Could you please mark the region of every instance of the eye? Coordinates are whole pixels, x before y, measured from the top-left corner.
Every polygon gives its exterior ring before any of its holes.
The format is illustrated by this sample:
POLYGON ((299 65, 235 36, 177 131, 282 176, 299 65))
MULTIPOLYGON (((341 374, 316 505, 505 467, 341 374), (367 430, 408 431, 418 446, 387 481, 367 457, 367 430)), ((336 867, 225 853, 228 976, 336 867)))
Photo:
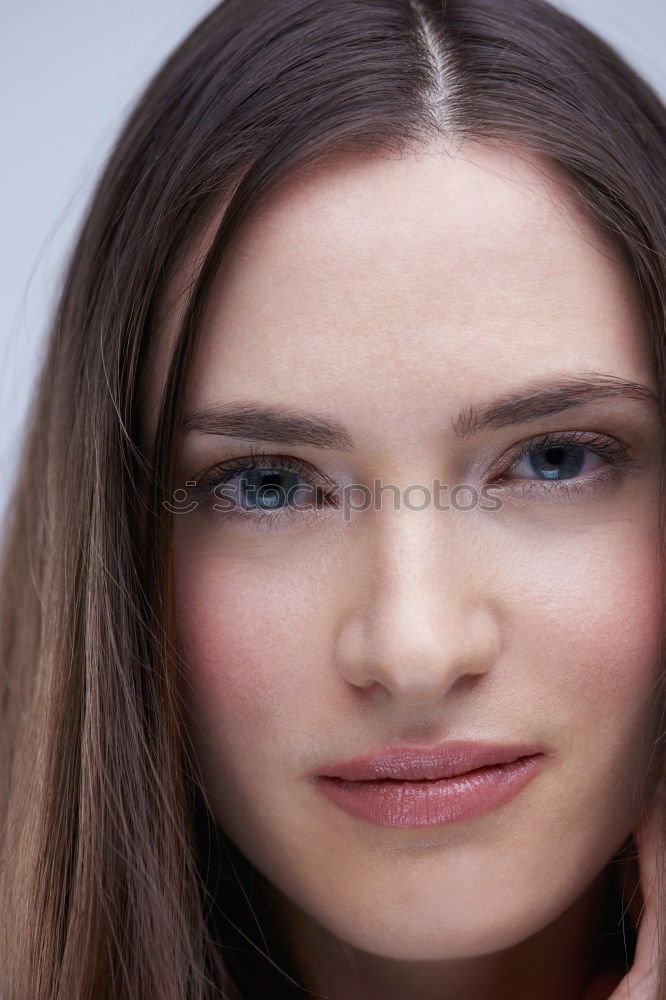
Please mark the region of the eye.
POLYGON ((319 512, 327 506, 338 507, 333 494, 336 486, 333 482, 314 473, 306 463, 290 457, 261 454, 222 463, 208 472, 204 480, 197 483, 196 491, 216 512, 224 514, 225 518, 241 518, 248 524, 261 522, 265 527, 283 518, 297 515, 302 517, 319 512))
MULTIPOLYGON (((219 501, 229 499, 245 510, 255 510, 262 513, 290 506, 304 506, 316 502, 316 488, 296 472, 289 469, 270 467, 257 467, 245 468, 240 475, 234 475, 217 485, 214 492, 219 501)), ((213 509, 223 509, 224 505, 218 502, 213 509)))
POLYGON ((567 491, 573 485, 580 494, 583 489, 594 486, 601 480, 631 466, 630 450, 627 445, 615 438, 588 432, 549 433, 531 441, 509 456, 510 462, 507 472, 500 477, 500 483, 509 482, 522 483, 524 488, 556 492, 558 488, 567 491), (600 475, 589 475, 600 469, 606 470, 600 475))
POLYGON ((520 476, 542 478, 552 481, 573 478, 585 471, 589 472, 604 464, 602 456, 579 444, 559 443, 532 449, 514 465, 514 473, 520 476))

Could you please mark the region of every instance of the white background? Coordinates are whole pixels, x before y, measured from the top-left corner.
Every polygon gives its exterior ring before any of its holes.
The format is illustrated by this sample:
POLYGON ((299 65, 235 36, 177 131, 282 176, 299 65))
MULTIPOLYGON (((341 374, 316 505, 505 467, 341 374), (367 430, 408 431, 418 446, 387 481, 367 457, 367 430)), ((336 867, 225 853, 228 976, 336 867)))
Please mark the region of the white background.
MULTIPOLYGON (((4 154, 0 160, 3 231, 0 266, 0 455, 5 483, 9 483, 21 445, 22 423, 58 281, 94 180, 137 94, 172 49, 216 3, 207 0, 115 0, 15 0, 3 9, 0 69, 1 91, 4 96, 4 154)), ((558 0, 558 4, 600 33, 666 98, 666 68, 663 54, 666 37, 666 3, 661 0, 558 0)), ((4 498, 0 490, 0 513, 4 498)))

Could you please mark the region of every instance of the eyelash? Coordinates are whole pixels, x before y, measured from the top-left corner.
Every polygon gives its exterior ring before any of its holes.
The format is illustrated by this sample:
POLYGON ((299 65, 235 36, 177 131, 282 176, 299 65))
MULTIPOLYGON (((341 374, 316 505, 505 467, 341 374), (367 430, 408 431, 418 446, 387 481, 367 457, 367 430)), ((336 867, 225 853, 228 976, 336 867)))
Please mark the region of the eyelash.
MULTIPOLYGON (((609 461, 610 468, 603 473, 583 480, 517 480, 523 487, 523 492, 556 493, 568 498, 572 487, 580 494, 588 492, 598 484, 633 467, 635 463, 631 457, 631 449, 621 441, 603 435, 586 432, 552 432, 530 440, 525 446, 518 446, 504 460, 503 464, 508 470, 533 453, 552 448, 563 448, 575 445, 609 461)), ((313 475, 312 467, 307 463, 292 457, 256 452, 251 449, 250 457, 222 462, 209 470, 204 481, 197 481, 194 491, 201 501, 209 503, 216 490, 243 472, 260 470, 266 472, 290 472, 301 478, 316 491, 317 500, 334 509, 339 507, 337 500, 326 494, 326 489, 336 489, 338 484, 321 474, 313 475)), ((240 510, 224 511, 226 518, 240 517, 253 526, 272 527, 287 517, 292 517, 299 512, 294 507, 286 506, 274 511, 263 511, 259 508, 256 514, 240 510)), ((498 483, 509 482, 500 476, 498 483)))
MULTIPOLYGON (((574 432, 551 432, 530 440, 525 446, 517 446, 504 460, 509 469, 533 453, 553 448, 576 446, 607 460, 610 467, 599 475, 589 476, 580 481, 575 479, 563 480, 518 480, 523 492, 542 491, 558 493, 567 500, 572 488, 580 495, 595 488, 598 484, 634 467, 636 463, 632 457, 632 450, 625 443, 605 435, 576 431, 574 432)), ((500 484, 504 480, 500 477, 500 484)))
MULTIPOLYGON (((209 502, 216 495, 215 491, 241 473, 259 469, 265 472, 291 472, 303 479, 316 490, 318 500, 322 499, 321 494, 326 488, 333 489, 338 486, 335 482, 320 474, 314 478, 311 466, 305 462, 292 457, 256 452, 250 447, 250 457, 221 463, 210 470, 205 481, 196 484, 194 491, 203 502, 209 502)), ((284 507, 275 511, 261 511, 254 513, 231 511, 224 512, 227 518, 244 518, 246 522, 256 527, 260 521, 262 527, 271 527, 286 517, 292 517, 299 512, 292 507, 284 507)), ((333 508, 338 508, 337 501, 327 504, 333 508)), ((324 494, 323 501, 328 500, 324 494)))

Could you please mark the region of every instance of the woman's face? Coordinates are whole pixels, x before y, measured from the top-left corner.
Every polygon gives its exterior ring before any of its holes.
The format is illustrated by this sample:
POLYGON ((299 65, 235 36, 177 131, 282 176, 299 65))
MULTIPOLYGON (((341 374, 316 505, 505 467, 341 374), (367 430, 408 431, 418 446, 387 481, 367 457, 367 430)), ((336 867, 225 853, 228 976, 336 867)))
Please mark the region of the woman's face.
MULTIPOLYGON (((544 166, 524 156, 470 145, 451 155, 441 152, 390 158, 341 156, 293 179, 261 207, 241 236, 210 303, 186 401, 187 420, 178 471, 174 541, 178 638, 189 671, 191 731, 216 819, 239 848, 298 909, 334 937, 375 955, 417 960, 476 956, 509 947, 544 928, 576 900, 627 838, 643 804, 634 787, 648 767, 655 722, 650 694, 658 674, 660 608, 658 511, 659 413, 647 394, 657 390, 640 307, 615 253, 570 204, 544 166), (324 796, 315 776, 338 762, 394 746, 427 747, 449 740, 536 744, 546 755, 538 774, 512 799, 479 815, 427 826, 391 826, 353 815, 324 796), (602 378, 617 390, 568 401, 551 393, 564 380, 602 378), (272 508, 268 486, 299 486, 293 505, 272 508), (306 416, 335 425, 336 434, 304 433, 297 420, 306 416), (229 419, 244 406, 270 410, 275 418, 229 419), (393 484, 373 501, 350 484, 375 484, 393 484), (545 434, 570 436, 558 450, 538 444, 545 434), (644 385, 646 394, 620 392, 620 381, 644 385), (265 492, 239 489, 243 474, 265 492), (340 503, 325 499, 336 484, 340 503), (510 397, 524 403, 498 409, 510 397)), ((153 414, 182 299, 169 315, 149 401, 153 414)))

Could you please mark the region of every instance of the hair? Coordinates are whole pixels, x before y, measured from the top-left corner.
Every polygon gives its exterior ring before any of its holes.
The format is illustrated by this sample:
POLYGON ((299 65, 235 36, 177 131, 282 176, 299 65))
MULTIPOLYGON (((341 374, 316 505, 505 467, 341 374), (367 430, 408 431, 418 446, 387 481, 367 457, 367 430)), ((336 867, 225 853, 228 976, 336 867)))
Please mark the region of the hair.
MULTIPOLYGON (((494 143, 546 159, 557 171, 564 189, 613 240, 641 297, 664 416, 666 320, 666 111, 656 95, 609 46, 569 16, 538 0, 224 0, 177 48, 142 93, 105 164, 66 269, 27 419, 24 446, 3 535, 0 623, 0 995, 6 1000, 201 1000, 294 996, 300 993, 286 947, 272 921, 272 888, 215 825, 183 722, 183 669, 176 652, 170 542, 171 520, 162 499, 170 495, 184 391, 208 292, 248 213, 290 176, 340 151, 386 154, 467 141, 494 143), (141 442, 142 383, 159 328, 159 308, 167 280, 221 203, 225 210, 191 285, 150 449, 141 442)), ((660 978, 656 1000, 666 1000, 664 937, 666 889, 659 866, 660 978)))

